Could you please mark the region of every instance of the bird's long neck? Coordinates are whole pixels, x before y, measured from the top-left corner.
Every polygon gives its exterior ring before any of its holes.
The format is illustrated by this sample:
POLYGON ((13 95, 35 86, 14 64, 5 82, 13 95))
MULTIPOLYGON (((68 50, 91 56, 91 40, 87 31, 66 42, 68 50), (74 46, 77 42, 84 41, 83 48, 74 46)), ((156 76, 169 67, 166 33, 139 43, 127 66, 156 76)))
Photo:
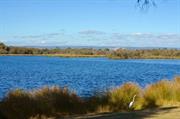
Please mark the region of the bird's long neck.
POLYGON ((136 96, 133 97, 133 103, 134 101, 136 96))
POLYGON ((135 99, 135 98, 134 96, 133 99, 133 103, 135 99))

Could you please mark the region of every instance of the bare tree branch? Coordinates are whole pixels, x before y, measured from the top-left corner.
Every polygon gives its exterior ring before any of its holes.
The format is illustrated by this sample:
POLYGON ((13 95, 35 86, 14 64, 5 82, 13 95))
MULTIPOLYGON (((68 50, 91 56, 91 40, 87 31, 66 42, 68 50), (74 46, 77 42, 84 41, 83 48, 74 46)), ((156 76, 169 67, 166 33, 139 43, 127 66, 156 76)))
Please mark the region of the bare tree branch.
POLYGON ((156 2, 153 0, 137 0, 138 5, 140 8, 141 9, 146 9, 150 7, 151 6, 157 7, 156 6, 156 2))

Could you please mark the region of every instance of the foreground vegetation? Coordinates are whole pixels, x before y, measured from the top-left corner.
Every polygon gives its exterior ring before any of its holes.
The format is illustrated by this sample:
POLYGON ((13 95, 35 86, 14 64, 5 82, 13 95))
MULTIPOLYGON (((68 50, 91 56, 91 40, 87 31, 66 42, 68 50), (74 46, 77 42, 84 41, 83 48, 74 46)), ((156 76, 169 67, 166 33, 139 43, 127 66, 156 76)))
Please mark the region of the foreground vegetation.
POLYGON ((61 88, 56 86, 54 87, 45 87, 41 89, 32 91, 30 92, 18 89, 13 91, 10 91, 4 99, 0 103, 0 114, 8 119, 44 119, 47 117, 61 117, 66 115, 83 114, 93 113, 106 112, 114 112, 134 110, 140 110, 150 108, 168 106, 174 106, 172 105, 180 106, 180 77, 177 77, 170 81, 168 80, 163 80, 153 84, 149 85, 142 89, 138 85, 131 83, 127 83, 119 87, 113 89, 102 94, 95 95, 88 98, 84 98, 77 96, 74 92, 70 91, 66 88, 61 88), (137 95, 133 106, 129 110, 128 106, 131 101, 134 95, 137 95))
POLYGON ((178 49, 138 49, 131 50, 129 49, 121 49, 123 48, 117 49, 111 49, 105 48, 101 49, 85 48, 73 48, 59 49, 61 48, 48 49, 32 48, 20 47, 6 46, 5 44, 1 43, 0 44, 0 55, 32 55, 49 56, 68 57, 105 57, 113 59, 180 59, 180 50, 178 49))

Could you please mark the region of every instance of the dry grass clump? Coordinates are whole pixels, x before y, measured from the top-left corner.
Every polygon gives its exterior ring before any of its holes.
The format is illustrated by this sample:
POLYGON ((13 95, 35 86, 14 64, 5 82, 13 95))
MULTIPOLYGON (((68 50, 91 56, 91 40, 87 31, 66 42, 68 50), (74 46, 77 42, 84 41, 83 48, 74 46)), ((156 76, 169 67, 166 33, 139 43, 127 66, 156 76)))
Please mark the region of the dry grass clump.
POLYGON ((42 89, 40 89, 38 90, 33 92, 33 96, 36 102, 39 102, 39 106, 41 107, 46 106, 47 109, 51 112, 60 112, 62 114, 66 114, 81 113, 85 113, 84 107, 83 104, 84 103, 81 99, 81 98, 76 95, 75 93, 71 92, 66 88, 52 87, 53 88, 46 87, 42 89))
POLYGON ((176 96, 176 100, 180 103, 180 77, 175 77, 173 82, 173 84, 174 82, 173 87, 175 91, 176 96))
POLYGON ((1 101, 0 108, 0 112, 4 115, 9 119, 27 119, 32 116, 34 116, 38 114, 48 116, 53 115, 57 115, 74 114, 85 113, 85 111, 83 105, 83 101, 77 96, 76 95, 65 88, 54 87, 50 88, 46 87, 32 92, 28 92, 21 90, 16 90, 9 92, 7 96, 1 101))
POLYGON ((143 100, 144 100, 143 103, 143 107, 146 108, 153 107, 157 107, 167 105, 177 105, 180 101, 180 77, 177 77, 175 78, 171 81, 166 80, 162 80, 154 84, 152 84, 148 86, 144 89, 143 100))
POLYGON ((128 106, 130 102, 131 102, 134 95, 137 95, 136 101, 134 107, 133 106, 134 110, 137 106, 139 102, 139 98, 141 95, 141 90, 138 85, 131 83, 125 83, 125 84, 117 88, 115 88, 104 93, 104 95, 97 95, 92 97, 88 100, 86 101, 88 109, 88 111, 93 112, 110 112, 126 110, 126 111, 129 110, 128 106))
POLYGON ((145 89, 144 94, 144 105, 142 106, 147 107, 154 107, 163 105, 164 101, 169 100, 171 100, 174 95, 171 90, 172 86, 172 84, 168 81, 161 81, 159 82, 158 82, 155 84, 150 85, 145 89))
POLYGON ((10 91, 7 96, 3 99, 0 105, 0 111, 5 118, 10 119, 26 119, 31 116, 35 114, 36 113, 40 113, 39 109, 37 109, 37 104, 33 99, 31 95, 28 95, 30 94, 22 90, 17 89, 19 90, 10 91))
POLYGON ((49 117, 42 115, 37 115, 33 117, 28 118, 31 119, 54 119, 56 118, 50 117, 49 117))
POLYGON ((139 98, 141 95, 141 90, 138 85, 131 83, 125 83, 125 84, 118 88, 116 88, 110 91, 109 94, 109 105, 111 110, 113 111, 128 110, 128 106, 130 102, 131 102, 134 95, 137 95, 136 101, 134 107, 138 105, 137 103, 139 99, 139 98))
POLYGON ((104 92, 106 93, 99 95, 101 94, 97 94, 93 96, 88 98, 89 99, 85 99, 86 108, 87 112, 98 112, 96 113, 101 112, 109 112, 110 110, 109 109, 109 105, 108 100, 109 102, 108 93, 109 92, 104 92))

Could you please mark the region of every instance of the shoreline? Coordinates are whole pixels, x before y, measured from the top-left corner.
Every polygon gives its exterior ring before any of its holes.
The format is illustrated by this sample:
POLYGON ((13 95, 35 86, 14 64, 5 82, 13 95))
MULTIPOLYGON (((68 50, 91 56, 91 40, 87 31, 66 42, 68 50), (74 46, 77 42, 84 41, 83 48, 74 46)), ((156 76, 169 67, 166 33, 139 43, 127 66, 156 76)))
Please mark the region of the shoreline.
POLYGON ((180 60, 180 57, 165 57, 159 56, 161 57, 155 56, 146 57, 134 58, 126 58, 114 57, 110 57, 106 55, 82 55, 78 54, 80 55, 72 54, 0 54, 0 56, 42 56, 53 57, 57 57, 72 58, 106 58, 116 60, 136 59, 176 59, 180 60))
POLYGON ((81 55, 67 54, 0 54, 0 56, 42 56, 55 57, 71 57, 69 58, 73 57, 71 58, 76 57, 85 57, 83 58, 90 57, 107 57, 104 55, 81 55))

